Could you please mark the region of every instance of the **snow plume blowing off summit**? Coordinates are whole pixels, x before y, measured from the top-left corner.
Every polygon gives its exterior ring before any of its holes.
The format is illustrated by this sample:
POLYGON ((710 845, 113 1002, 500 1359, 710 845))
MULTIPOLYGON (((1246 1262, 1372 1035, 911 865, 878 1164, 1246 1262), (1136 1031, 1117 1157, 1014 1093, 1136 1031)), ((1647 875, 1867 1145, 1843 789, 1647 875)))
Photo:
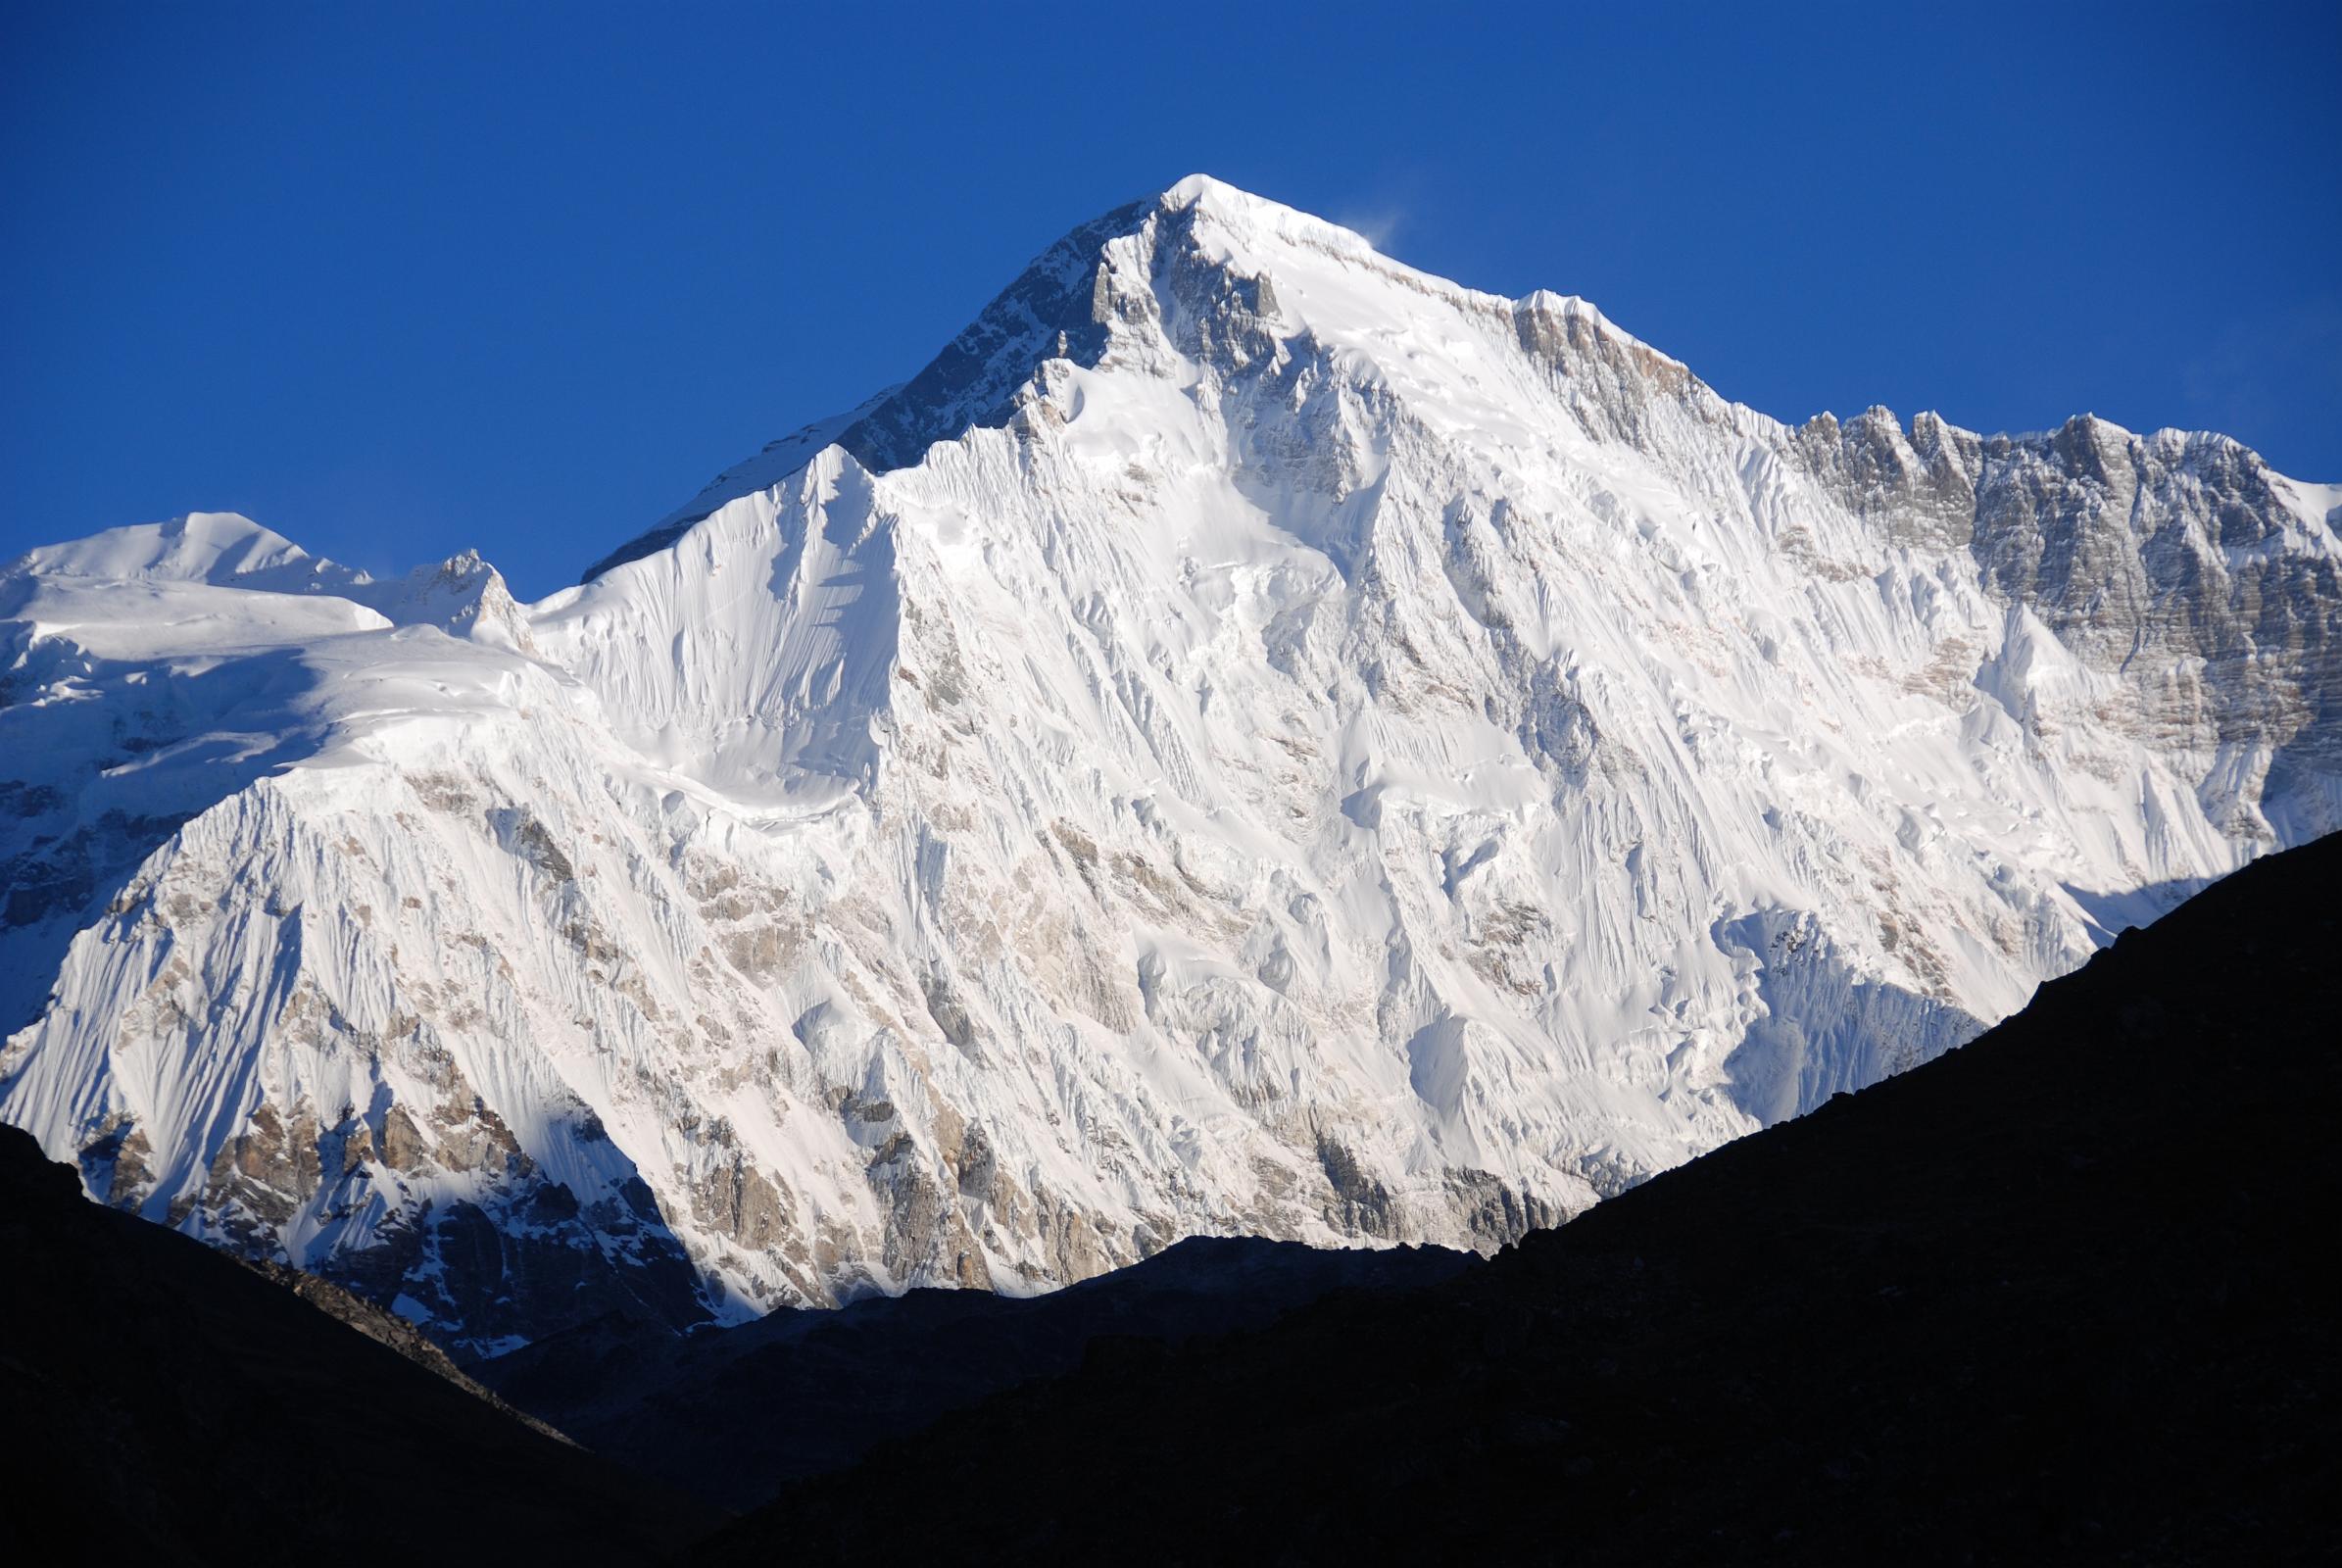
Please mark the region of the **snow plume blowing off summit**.
POLYGON ((1881 411, 1789 427, 1731 403, 1575 298, 1481 295, 1386 261, 1353 233, 1197 177, 1067 235, 909 383, 766 449, 562 593, 523 606, 476 557, 377 583, 236 517, 201 514, 34 552, 0 570, 6 951, 0 1113, 80 1167, 92 1195, 230 1249, 325 1273, 478 1353, 620 1306, 680 1324, 936 1283, 1031 1293, 1132 1261, 1193 1232, 1492 1246, 1721 1143, 1960 1043, 2120 929, 2260 853, 2342 826, 2342 490, 2296 483, 2223 436, 2129 433, 2086 416, 2043 436, 1988 437, 1881 411))

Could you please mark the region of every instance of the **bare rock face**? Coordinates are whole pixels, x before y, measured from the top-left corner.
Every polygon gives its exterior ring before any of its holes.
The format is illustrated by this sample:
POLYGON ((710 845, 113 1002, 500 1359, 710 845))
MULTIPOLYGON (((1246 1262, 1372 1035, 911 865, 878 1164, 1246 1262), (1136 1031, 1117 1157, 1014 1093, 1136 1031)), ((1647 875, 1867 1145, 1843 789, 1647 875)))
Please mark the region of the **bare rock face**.
POLYGON ((1879 410, 1789 427, 1724 399, 1579 299, 1486 296, 1408 270, 1334 226, 1198 178, 1084 226, 1046 253, 919 376, 742 463, 567 592, 520 606, 476 557, 375 584, 239 518, 201 515, 36 552, 0 571, 5 906, 0 1111, 80 1165, 89 1193, 241 1252, 324 1274, 476 1354, 618 1307, 676 1325, 940 1283, 1032 1293, 1136 1260, 1194 1233, 1492 1247, 1739 1135, 1957 1045, 2121 930, 2255 856, 2342 825, 2335 677, 2342 491, 2288 480, 2224 437, 2127 433, 2086 417, 2047 435, 1987 437, 1879 410))
POLYGON ((2209 759, 2200 805, 2221 829, 2268 845, 2315 837, 2342 826, 2333 719, 2342 660, 2335 647, 2335 606, 2342 601, 2342 568, 2330 551, 2300 547, 2332 536, 2332 522, 2303 491, 2228 437, 2162 432, 2144 438, 2084 415, 2047 435, 1978 439, 1923 414, 1905 433, 1882 409, 1843 426, 1818 421, 1801 432, 1800 448, 1818 478, 1908 542, 1966 548, 1986 592, 2046 627, 2064 655, 2106 684, 2083 704, 2026 701, 2017 715, 2037 734, 2069 726, 2136 738, 2160 751, 2209 759))

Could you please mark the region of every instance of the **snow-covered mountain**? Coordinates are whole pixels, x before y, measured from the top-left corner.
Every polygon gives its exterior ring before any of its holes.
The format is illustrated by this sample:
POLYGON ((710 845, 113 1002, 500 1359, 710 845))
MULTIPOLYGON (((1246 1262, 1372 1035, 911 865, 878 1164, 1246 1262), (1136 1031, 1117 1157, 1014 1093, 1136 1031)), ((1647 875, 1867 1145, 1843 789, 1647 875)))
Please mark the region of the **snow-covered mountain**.
POLYGON ((1961 1041, 2121 928, 2259 853, 2342 826, 2342 494, 2284 478, 2224 436, 2128 433, 2085 416, 2049 434, 1988 437, 1881 411, 1789 427, 1731 403, 1575 298, 1485 296, 1389 262, 1354 234, 1198 176, 1067 235, 911 381, 752 458, 562 594, 521 606, 475 557, 377 583, 240 518, 205 514, 34 552, 0 570, 0 862, 7 866, 0 1106, 116 1205, 347 1282, 470 1349, 514 1344, 630 1298, 676 1322, 941 1282, 1026 1293, 1100 1271, 1197 1232, 1488 1245, 1961 1041))

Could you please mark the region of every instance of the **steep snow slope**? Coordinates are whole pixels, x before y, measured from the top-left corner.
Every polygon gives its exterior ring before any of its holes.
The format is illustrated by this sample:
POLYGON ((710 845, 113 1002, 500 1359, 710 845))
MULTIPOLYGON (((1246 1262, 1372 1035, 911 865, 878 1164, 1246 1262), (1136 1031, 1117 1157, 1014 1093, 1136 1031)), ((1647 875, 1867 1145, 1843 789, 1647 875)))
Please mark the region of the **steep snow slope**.
POLYGON ((566 593, 521 608, 475 559, 377 585, 237 519, 202 517, 35 553, 0 576, 11 695, 0 727, 23 818, 8 828, 10 1004, 0 1111, 81 1164, 99 1197, 348 1280, 477 1348, 532 1337, 622 1293, 676 1320, 945 1281, 1026 1292, 1098 1271, 1198 1231, 1488 1244, 1963 1040, 2117 930, 2262 851, 2342 825, 2341 549, 2331 492, 2282 478, 2224 437, 2127 433, 2085 416, 2044 437, 1986 437, 1880 411, 1790 428, 1730 403, 1575 299, 1480 295, 1392 264, 1345 231, 1198 177, 1069 234, 911 382, 751 459, 566 593))

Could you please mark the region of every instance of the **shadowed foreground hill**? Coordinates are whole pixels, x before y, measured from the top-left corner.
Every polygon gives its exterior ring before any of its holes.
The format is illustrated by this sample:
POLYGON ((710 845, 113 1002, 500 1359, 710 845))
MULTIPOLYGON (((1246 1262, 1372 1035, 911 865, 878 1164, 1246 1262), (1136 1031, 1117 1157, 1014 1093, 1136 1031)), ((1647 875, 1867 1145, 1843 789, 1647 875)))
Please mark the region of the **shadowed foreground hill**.
POLYGON ((894 1559, 1336 1560, 1349 1554, 1598 1562, 1889 1560, 2160 1562, 2329 1560, 2337 1548, 2336 1177, 2337 1020, 2342 1020, 2342 838, 2330 838, 2243 870, 2040 993, 2022 1014, 1942 1059, 1660 1177, 1435 1291, 1330 1300, 1254 1335, 1166 1348, 1134 1343, 1096 1348, 1076 1375, 1000 1396, 831 1478, 803 1485, 709 1544, 709 1561, 818 1560, 882 1542, 894 1559))
POLYGON ((1075 1370, 1091 1343, 1107 1338, 1172 1342, 1264 1326, 1286 1312, 1338 1291, 1387 1292, 1443 1281, 1480 1262, 1473 1255, 1430 1248, 1333 1250, 1254 1238, 1195 1238, 1181 1242, 1146 1261, 1039 1298, 1016 1298, 971 1290, 922 1290, 829 1310, 788 1310, 735 1328, 677 1335, 655 1321, 605 1319, 471 1367, 471 1373, 502 1396, 602 1454, 731 1512, 763 1503, 794 1480, 844 1468, 885 1440, 921 1430, 946 1412, 1001 1391, 1075 1370))
POLYGON ((103 1561, 159 1550, 156 1560, 259 1563, 337 1560, 347 1554, 392 1562, 651 1561, 706 1529, 712 1515, 500 1408, 408 1327, 315 1279, 262 1274, 164 1227, 86 1201, 72 1168, 47 1162, 29 1134, 0 1125, 0 1406, 7 1433, 0 1559, 42 1562, 61 1538, 82 1542, 103 1561))

